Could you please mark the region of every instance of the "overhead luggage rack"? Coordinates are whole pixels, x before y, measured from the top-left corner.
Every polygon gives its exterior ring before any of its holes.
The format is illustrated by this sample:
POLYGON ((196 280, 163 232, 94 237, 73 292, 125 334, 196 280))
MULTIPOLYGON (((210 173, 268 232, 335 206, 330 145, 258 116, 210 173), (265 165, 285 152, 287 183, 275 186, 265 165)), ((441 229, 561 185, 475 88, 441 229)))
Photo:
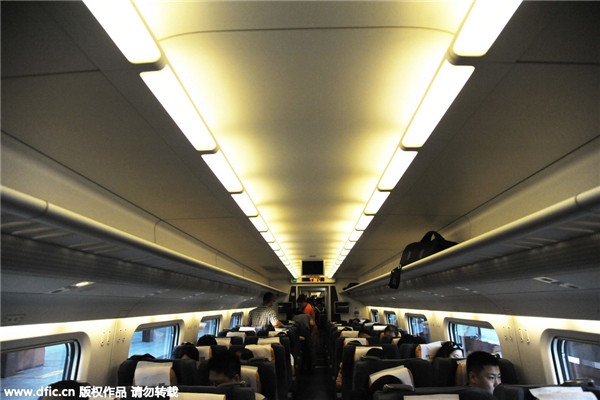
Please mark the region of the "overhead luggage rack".
MULTIPOLYGON (((573 262, 570 270, 575 271, 579 268, 597 267, 600 261, 596 250, 590 252, 580 250, 586 248, 592 248, 600 239, 600 187, 596 187, 552 206, 498 228, 406 266, 402 270, 402 282, 414 288, 414 282, 433 282, 435 276, 439 280, 452 279, 452 275, 458 275, 459 268, 463 279, 477 276, 482 282, 494 267, 497 271, 501 265, 504 269, 491 276, 487 280, 498 278, 499 274, 522 273, 506 269, 512 265, 518 266, 523 274, 545 271, 555 271, 562 262, 565 269, 565 259, 571 258, 573 262), (536 255, 531 252, 550 249, 543 262, 535 260, 536 255), (547 259, 553 257, 556 261, 556 265, 547 259), (562 254, 562 259, 556 256, 562 254), (439 277, 443 272, 444 278, 439 277)), ((389 272, 345 290, 344 294, 384 300, 381 296, 391 293, 391 289, 387 288, 389 272)))
MULTIPOLYGON (((200 278, 204 282, 211 281, 240 287, 252 292, 268 290, 278 293, 278 290, 267 285, 222 269, 186 255, 103 224, 44 201, 6 187, 1 187, 2 205, 2 233, 17 238, 23 238, 72 250, 108 258, 114 260, 114 274, 121 274, 123 268, 116 264, 120 261, 153 268, 157 271, 177 273, 184 276, 200 278)), ((104 273, 110 276, 111 272, 108 270, 104 273)), ((10 266, 5 265, 5 270, 9 270, 10 266)))

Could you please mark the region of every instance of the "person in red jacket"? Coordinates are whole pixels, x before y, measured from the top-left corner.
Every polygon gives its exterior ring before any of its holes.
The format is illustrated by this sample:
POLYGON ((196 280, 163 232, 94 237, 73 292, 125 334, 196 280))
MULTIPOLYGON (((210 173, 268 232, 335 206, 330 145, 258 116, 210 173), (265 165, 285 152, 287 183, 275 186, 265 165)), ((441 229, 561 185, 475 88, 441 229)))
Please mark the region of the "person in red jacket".
POLYGON ((314 309, 311 304, 307 303, 307 298, 305 294, 300 294, 298 297, 297 302, 300 309, 302 309, 304 314, 310 315, 312 319, 314 324, 313 327, 313 332, 314 334, 317 330, 316 323, 316 319, 314 309))

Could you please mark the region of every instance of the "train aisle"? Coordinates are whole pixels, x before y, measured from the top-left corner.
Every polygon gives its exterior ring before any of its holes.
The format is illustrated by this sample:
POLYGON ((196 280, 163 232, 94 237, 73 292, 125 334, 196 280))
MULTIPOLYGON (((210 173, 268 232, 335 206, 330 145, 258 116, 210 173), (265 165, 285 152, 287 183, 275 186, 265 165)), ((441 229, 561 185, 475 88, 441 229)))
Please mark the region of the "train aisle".
POLYGON ((295 400, 332 400, 336 399, 335 382, 333 378, 333 373, 328 362, 328 353, 326 349, 325 332, 321 330, 315 337, 314 346, 314 364, 309 373, 298 372, 296 383, 296 393, 295 400))
POLYGON ((295 400, 333 400, 336 398, 335 387, 335 383, 332 377, 332 372, 323 360, 318 359, 316 365, 309 374, 298 375, 296 383, 296 395, 295 400))

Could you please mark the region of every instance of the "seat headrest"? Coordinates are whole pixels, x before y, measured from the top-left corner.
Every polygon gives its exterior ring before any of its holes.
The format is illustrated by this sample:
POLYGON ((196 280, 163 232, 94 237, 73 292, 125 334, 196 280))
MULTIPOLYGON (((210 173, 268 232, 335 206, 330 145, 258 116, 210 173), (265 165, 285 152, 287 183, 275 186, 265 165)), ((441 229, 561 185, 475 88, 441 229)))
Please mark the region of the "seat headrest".
POLYGON ((416 347, 415 353, 417 358, 421 358, 427 360, 433 359, 438 351, 442 346, 442 341, 439 341, 426 344, 421 344, 416 347))
POLYGON ((352 342, 358 342, 362 345, 364 346, 368 345, 368 343, 367 338, 361 338, 355 337, 357 338, 345 338, 344 341, 344 346, 352 342))
POLYGON ((217 345, 231 346, 231 338, 226 337, 224 338, 215 338, 217 345))
POLYGON ((542 400, 556 400, 568 398, 570 400, 593 400, 597 397, 591 392, 584 392, 581 387, 548 386, 548 387, 533 388, 529 389, 530 392, 535 399, 542 400))
POLYGON ((240 337, 244 338, 246 337, 246 333, 244 332, 235 332, 229 331, 231 332, 227 332, 226 337, 240 337))
POLYGON ((414 383, 412 373, 409 369, 402 365, 396 367, 385 369, 374 373, 369 376, 369 387, 373 386, 378 380, 382 389, 384 384, 400 383, 411 386, 414 390, 414 383), (384 377, 392 377, 396 378, 396 381, 391 380, 384 377))
POLYGON ((199 353, 199 361, 205 361, 209 360, 212 356, 212 351, 211 346, 196 346, 197 349, 199 353))
POLYGON ((263 338, 259 338, 257 342, 258 345, 268 344, 272 344, 274 343, 279 344, 280 342, 280 338, 278 337, 265 337, 263 338))
POLYGON ((138 386, 171 386, 171 373, 173 362, 163 362, 139 361, 136 366, 134 375, 135 385, 138 386))
POLYGON ((261 345, 255 344, 257 345, 246 345, 245 348, 251 351, 256 358, 265 358, 271 361, 275 360, 273 348, 269 344, 261 345))
POLYGON ((357 338, 359 334, 359 331, 341 331, 340 337, 352 338, 357 338))
POLYGON ((255 392, 259 393, 261 392, 260 381, 260 377, 257 366, 245 365, 241 365, 241 379, 247 383, 255 392))
POLYGON ((384 349, 380 346, 356 346, 355 349, 354 357, 354 361, 361 359, 361 357, 365 356, 372 349, 379 349, 382 353, 384 349))

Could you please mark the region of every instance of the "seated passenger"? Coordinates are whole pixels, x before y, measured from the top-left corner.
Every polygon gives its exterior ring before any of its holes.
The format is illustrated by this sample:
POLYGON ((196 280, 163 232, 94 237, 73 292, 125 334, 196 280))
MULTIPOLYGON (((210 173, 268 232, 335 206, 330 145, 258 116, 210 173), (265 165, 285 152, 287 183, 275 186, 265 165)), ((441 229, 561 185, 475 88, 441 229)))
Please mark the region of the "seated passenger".
POLYGON ((206 334, 199 338, 196 344, 198 346, 204 346, 217 345, 217 342, 214 336, 206 334))
POLYGON ((244 348, 240 348, 242 349, 237 350, 235 355, 239 357, 241 361, 248 361, 254 358, 254 355, 252 351, 248 349, 244 348))
POLYGON ((501 376, 498 358, 491 354, 483 351, 476 351, 468 355, 467 360, 467 370, 468 382, 470 386, 478 387, 493 395, 495 387, 501 383, 501 376))
POLYGON ((393 325, 387 325, 387 326, 383 332, 382 336, 398 337, 398 328, 393 325))
POLYGON ((361 338, 370 338, 371 336, 369 332, 363 329, 362 328, 359 332, 358 337, 361 338))
MULTIPOLYGON (((240 360, 236 354, 229 350, 220 353, 212 357, 208 362, 209 380, 212 385, 215 386, 234 384, 241 382, 241 365, 240 360)), ((255 393, 256 400, 263 400, 266 398, 259 393, 255 393)))
POLYGON ((174 349, 173 354, 174 359, 191 359, 196 361, 196 366, 198 366, 200 362, 199 352, 195 345, 191 343, 184 343, 174 349))

